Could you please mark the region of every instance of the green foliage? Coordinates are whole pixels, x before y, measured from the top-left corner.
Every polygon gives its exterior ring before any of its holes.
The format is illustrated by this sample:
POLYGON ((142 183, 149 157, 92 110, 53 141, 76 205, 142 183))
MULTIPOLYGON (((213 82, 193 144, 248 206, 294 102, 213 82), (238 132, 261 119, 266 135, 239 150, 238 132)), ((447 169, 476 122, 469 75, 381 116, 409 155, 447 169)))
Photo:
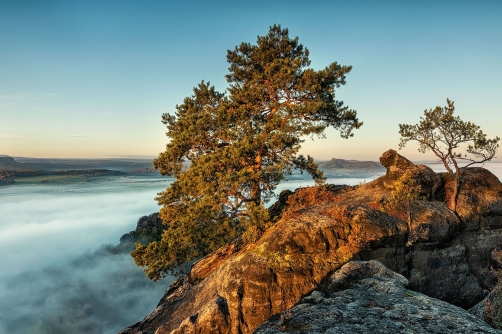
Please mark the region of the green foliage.
POLYGON ((317 185, 325 185, 325 179, 324 174, 322 170, 318 169, 318 165, 315 163, 313 158, 309 156, 306 158, 301 155, 299 157, 293 160, 296 169, 299 169, 303 175, 303 171, 307 171, 313 178, 317 185))
POLYGON ((352 137, 352 130, 361 127, 354 111, 343 105, 342 101, 335 100, 335 89, 345 84, 345 76, 352 68, 334 63, 319 71, 311 70, 308 50, 298 43, 298 38, 290 39, 287 29, 274 25, 266 36, 258 37, 256 46, 245 42, 226 53, 230 71, 226 76, 229 85, 227 93, 220 93, 204 81, 194 89, 194 94, 177 106, 175 115, 164 114, 162 118, 170 140, 165 149, 154 162, 154 166, 164 175, 173 175, 177 179, 163 192, 159 193, 156 201, 163 206, 160 216, 169 227, 163 234, 162 239, 147 246, 139 245, 132 255, 138 265, 147 267, 147 277, 158 279, 186 261, 200 257, 242 236, 247 241, 254 241, 269 226, 267 209, 263 206, 274 196, 273 191, 279 182, 295 168, 308 171, 320 184, 324 178, 311 157, 306 158, 297 154, 303 141, 302 136, 323 136, 324 129, 330 126, 338 129, 344 138, 352 137), (189 168, 184 171, 183 162, 189 162, 189 168))
POLYGON ((412 215, 411 203, 420 200, 424 200, 427 198, 422 195, 422 188, 415 178, 411 170, 408 169, 398 180, 394 182, 393 187, 394 187, 390 195, 386 198, 382 204, 382 208, 384 211, 391 212, 397 217, 406 221, 407 221, 409 231, 411 229, 412 215))
POLYGON ((399 124, 399 133, 401 136, 399 147, 402 148, 410 141, 417 141, 419 145, 419 151, 423 153, 431 151, 440 159, 449 173, 453 173, 453 168, 458 174, 459 170, 457 160, 464 160, 469 163, 464 168, 476 163, 482 163, 490 160, 494 157, 499 146, 498 142, 500 138, 488 139, 479 127, 473 123, 462 121, 459 116, 453 115, 455 109, 454 102, 447 99, 447 106, 443 107, 438 106, 434 109, 424 110, 424 117, 420 118, 420 123, 415 125, 399 124), (454 151, 463 145, 467 145, 466 149, 467 155, 454 151))
POLYGON ((408 169, 398 180, 394 182, 392 191, 390 195, 386 198, 383 206, 385 210, 393 210, 397 211, 405 209, 405 210, 409 210, 410 204, 411 202, 424 199, 424 196, 421 195, 422 189, 420 185, 414 177, 413 173, 408 169))

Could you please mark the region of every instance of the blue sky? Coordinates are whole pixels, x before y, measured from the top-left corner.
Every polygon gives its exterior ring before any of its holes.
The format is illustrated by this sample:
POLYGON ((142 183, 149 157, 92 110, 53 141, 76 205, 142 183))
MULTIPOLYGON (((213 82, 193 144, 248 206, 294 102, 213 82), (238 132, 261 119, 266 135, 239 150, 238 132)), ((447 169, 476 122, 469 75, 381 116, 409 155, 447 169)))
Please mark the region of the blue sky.
MULTIPOLYGON (((455 101, 458 115, 479 125, 490 137, 501 136, 502 110, 502 1, 319 1, 308 4, 303 1, 256 1, 252 2, 222 1, 14 1, 0 0, 0 154, 37 157, 105 157, 135 155, 155 156, 164 149, 167 139, 164 126, 160 122, 162 112, 172 112, 201 80, 209 81, 222 91, 226 88, 226 51, 245 41, 254 43, 257 36, 266 34, 269 26, 277 23, 289 29, 291 36, 299 36, 300 42, 310 50, 313 69, 320 69, 334 61, 354 67, 337 96, 357 111, 364 124, 350 140, 341 139, 335 130, 327 131, 327 139, 304 142, 302 152, 318 158, 376 159, 388 148, 398 149, 398 123, 417 123, 424 109, 446 104, 447 97, 455 101)), ((416 145, 412 143, 402 153, 415 161, 432 157, 416 152, 416 145)))

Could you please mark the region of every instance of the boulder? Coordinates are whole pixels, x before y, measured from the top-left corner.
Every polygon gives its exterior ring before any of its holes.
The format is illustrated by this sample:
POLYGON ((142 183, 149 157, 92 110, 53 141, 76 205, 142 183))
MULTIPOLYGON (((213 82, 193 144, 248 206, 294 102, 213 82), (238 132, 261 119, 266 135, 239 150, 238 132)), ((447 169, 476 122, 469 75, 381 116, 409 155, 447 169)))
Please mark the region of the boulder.
POLYGON ((272 317, 257 328, 254 334, 307 333, 313 334, 330 333, 448 333, 502 333, 490 327, 484 322, 460 308, 417 292, 406 289, 407 281, 405 277, 391 271, 376 261, 363 262, 354 261, 346 264, 327 278, 320 287, 301 300, 297 305, 272 317))
POLYGON ((484 168, 475 167, 466 169, 463 173, 460 186, 457 202, 456 212, 465 225, 467 230, 471 230, 497 228, 502 228, 502 184, 496 176, 484 168))
POLYGON ((479 303, 469 310, 470 313, 474 315, 480 319, 485 321, 494 328, 498 329, 502 329, 502 272, 499 272, 498 274, 500 281, 490 293, 479 303))
POLYGON ((462 226, 460 221, 453 211, 449 210, 447 206, 443 203, 438 201, 416 201, 411 204, 412 216, 409 235, 409 240, 411 243, 438 242, 449 240, 461 230, 462 226))
POLYGON ((394 182, 398 180, 407 170, 410 170, 422 188, 423 194, 427 199, 433 199, 436 193, 442 186, 442 181, 440 176, 433 171, 430 167, 423 165, 414 165, 411 161, 400 155, 394 150, 388 150, 381 155, 380 162, 387 170, 386 174, 375 181, 380 185, 385 188, 392 190, 394 186, 394 182))
POLYGON ((272 205, 268 208, 269 215, 272 220, 277 220, 281 215, 285 207, 286 207, 287 201, 290 195, 294 192, 290 190, 283 190, 279 195, 278 200, 272 205))

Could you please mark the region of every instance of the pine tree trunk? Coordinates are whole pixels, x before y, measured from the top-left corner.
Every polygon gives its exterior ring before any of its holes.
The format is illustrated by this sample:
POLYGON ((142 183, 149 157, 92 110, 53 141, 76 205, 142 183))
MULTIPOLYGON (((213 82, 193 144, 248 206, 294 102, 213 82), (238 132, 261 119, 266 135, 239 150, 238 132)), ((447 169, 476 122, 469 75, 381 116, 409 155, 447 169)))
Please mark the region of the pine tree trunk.
POLYGON ((408 240, 409 242, 412 238, 411 233, 412 227, 411 229, 412 219, 412 212, 411 201, 408 201, 408 240))
POLYGON ((250 187, 250 199, 257 205, 259 205, 261 201, 261 196, 260 187, 258 182, 254 183, 252 183, 250 187))
MULTIPOLYGON (((261 202, 261 193, 259 181, 251 181, 250 190, 250 199, 255 202, 256 205, 259 205, 261 202)), ((263 152, 259 151, 256 156, 255 161, 256 165, 253 167, 256 172, 260 170, 261 169, 262 161, 262 153, 263 152)))
POLYGON ((412 216, 411 209, 411 203, 409 203, 408 206, 408 233, 412 232, 411 231, 412 216))
POLYGON ((451 205, 452 211, 456 211, 456 208, 459 190, 460 186, 460 183, 461 173, 459 169, 455 175, 455 180, 454 189, 451 200, 451 205))

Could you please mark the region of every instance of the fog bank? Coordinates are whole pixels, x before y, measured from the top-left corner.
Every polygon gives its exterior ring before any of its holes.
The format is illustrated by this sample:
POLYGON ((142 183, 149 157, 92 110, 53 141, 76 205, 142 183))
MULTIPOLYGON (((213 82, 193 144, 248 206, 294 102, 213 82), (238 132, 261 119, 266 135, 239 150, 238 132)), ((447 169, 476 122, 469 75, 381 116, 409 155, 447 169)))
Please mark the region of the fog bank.
POLYGON ((140 268, 136 267, 128 253, 114 254, 103 247, 93 253, 86 253, 66 262, 48 266, 40 270, 28 271, 14 276, 0 278, 0 333, 17 333, 21 334, 44 333, 50 334, 65 333, 115 333, 141 319, 154 309, 167 288, 172 282, 174 278, 167 278, 158 282, 149 281, 140 268))

